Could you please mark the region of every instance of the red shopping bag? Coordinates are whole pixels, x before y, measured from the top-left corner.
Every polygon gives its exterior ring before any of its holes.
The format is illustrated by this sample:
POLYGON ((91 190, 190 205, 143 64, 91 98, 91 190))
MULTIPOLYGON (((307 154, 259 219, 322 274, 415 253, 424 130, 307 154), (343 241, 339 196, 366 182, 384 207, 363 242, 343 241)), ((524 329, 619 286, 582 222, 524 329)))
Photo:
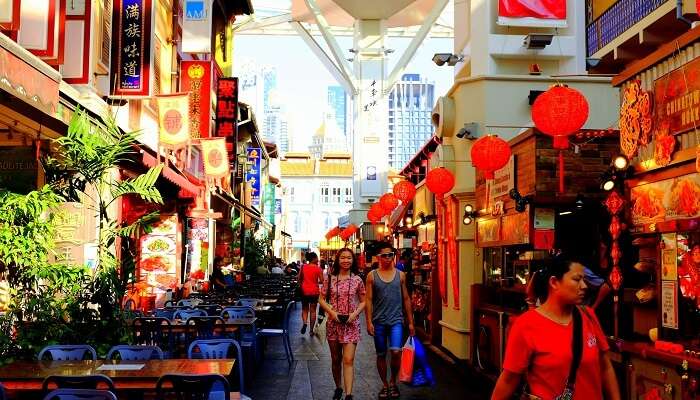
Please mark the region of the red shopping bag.
POLYGON ((415 352, 414 339, 412 336, 409 336, 402 349, 401 362, 399 373, 399 381, 407 383, 412 383, 415 352))

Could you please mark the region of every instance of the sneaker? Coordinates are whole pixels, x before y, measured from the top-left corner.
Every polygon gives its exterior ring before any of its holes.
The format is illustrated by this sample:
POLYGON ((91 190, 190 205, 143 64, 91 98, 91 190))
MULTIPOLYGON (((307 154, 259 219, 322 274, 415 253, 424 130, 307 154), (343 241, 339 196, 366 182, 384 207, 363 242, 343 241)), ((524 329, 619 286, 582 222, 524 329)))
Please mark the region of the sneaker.
POLYGON ((303 324, 302 328, 301 329, 301 334, 305 334, 307 329, 307 324, 303 324))
POLYGON ((336 388, 332 399, 335 400, 340 400, 342 399, 343 389, 341 388, 336 388))

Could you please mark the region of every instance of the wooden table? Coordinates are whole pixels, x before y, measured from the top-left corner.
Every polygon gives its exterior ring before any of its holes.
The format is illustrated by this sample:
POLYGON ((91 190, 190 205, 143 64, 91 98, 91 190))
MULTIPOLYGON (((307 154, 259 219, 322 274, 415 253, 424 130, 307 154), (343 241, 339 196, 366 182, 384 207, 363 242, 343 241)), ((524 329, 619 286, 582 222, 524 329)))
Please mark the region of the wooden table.
POLYGON ((0 381, 10 392, 25 391, 41 391, 44 378, 52 375, 67 376, 79 376, 101 374, 111 377, 117 390, 133 390, 154 391, 159 378, 166 374, 220 374, 227 377, 231 374, 235 363, 234 359, 213 360, 168 359, 166 360, 132 361, 126 362, 97 360, 99 361, 16 361, 0 368, 0 381), (142 368, 135 370, 100 370, 101 365, 137 365, 142 364, 142 368))

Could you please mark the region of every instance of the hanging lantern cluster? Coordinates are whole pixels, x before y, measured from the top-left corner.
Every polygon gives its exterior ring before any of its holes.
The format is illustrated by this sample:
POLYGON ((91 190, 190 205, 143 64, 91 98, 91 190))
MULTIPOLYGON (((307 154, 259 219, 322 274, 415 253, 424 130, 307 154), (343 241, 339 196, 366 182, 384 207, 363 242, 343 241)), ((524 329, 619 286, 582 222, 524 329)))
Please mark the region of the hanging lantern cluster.
MULTIPOLYGON (((624 224, 621 221, 619 215, 623 209, 625 201, 617 191, 613 190, 607 198, 604 203, 611 217, 611 223, 608 229, 611 235, 612 240, 610 254, 613 266, 609 275, 609 281, 615 292, 614 299, 615 314, 617 314, 619 299, 618 292, 622 285, 623 281, 623 277, 619 265, 622 254, 618 240, 620 235, 624 228, 624 224)), ((617 336, 618 327, 616 322, 615 325, 615 336, 617 336)), ((615 315, 615 322, 617 320, 617 315, 615 315)))
POLYGON ((377 223, 383 218, 385 214, 384 210, 381 206, 380 203, 374 203, 370 208, 370 209, 367 214, 367 218, 372 224, 376 224, 377 223))
POLYGON ((450 171, 443 167, 439 167, 429 171, 426 177, 426 187, 440 199, 447 193, 452 190, 455 184, 455 177, 450 171))
POLYGON ((589 106, 585 97, 578 91, 563 85, 555 85, 545 92, 538 96, 532 107, 532 119, 537 129, 545 134, 553 137, 553 147, 559 150, 559 171, 560 177, 559 192, 564 192, 564 166, 563 151, 569 147, 568 137, 578 132, 587 121, 589 114, 589 106))
POLYGON ((336 226, 328 231, 325 235, 326 240, 329 240, 341 233, 343 229, 338 226, 336 226))
POLYGON ((393 188, 393 192, 394 196, 405 204, 410 201, 415 197, 416 191, 416 187, 412 182, 408 181, 399 181, 393 188))
POLYGON ((512 153, 510 147, 507 142, 495 135, 488 135, 480 138, 472 145, 471 152, 471 158, 473 166, 478 170, 482 171, 486 179, 494 179, 494 172, 504 167, 509 161, 512 153))
POLYGON ((350 237, 358 231, 358 227, 354 224, 350 224, 349 226, 344 229, 343 230, 339 235, 343 241, 347 241, 350 237))
POLYGON ((386 215, 389 215, 399 205, 399 200, 394 194, 390 193, 386 193, 380 197, 379 202, 380 207, 381 207, 386 215))

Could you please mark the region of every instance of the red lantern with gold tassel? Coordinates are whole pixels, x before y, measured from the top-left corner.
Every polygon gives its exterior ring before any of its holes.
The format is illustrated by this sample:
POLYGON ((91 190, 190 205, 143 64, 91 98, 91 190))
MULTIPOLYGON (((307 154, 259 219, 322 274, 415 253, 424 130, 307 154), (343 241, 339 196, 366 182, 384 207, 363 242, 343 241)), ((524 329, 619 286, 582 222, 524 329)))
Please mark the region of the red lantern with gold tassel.
POLYGON ((399 181, 393 188, 393 192, 394 196, 403 202, 404 204, 410 201, 415 197, 416 191, 416 187, 412 182, 408 181, 399 181))
POLYGON ((441 198, 453 188, 455 184, 455 177, 450 171, 443 167, 439 167, 429 171, 426 177, 426 185, 428 189, 438 197, 441 198))
POLYGON ((589 107, 586 98, 577 90, 561 85, 555 85, 545 92, 538 96, 532 107, 531 113, 533 121, 537 129, 546 134, 553 137, 553 147, 559 150, 559 169, 560 179, 559 192, 564 192, 564 169, 563 150, 568 149, 569 145, 568 137, 581 129, 588 119, 589 113, 589 107))
POLYGON ((399 205, 399 201, 394 194, 390 193, 386 193, 380 197, 379 204, 384 211, 388 215, 399 205))
POLYGON ((479 139, 472 145, 471 152, 471 158, 473 166, 480 171, 482 171, 486 179, 494 179, 494 172, 504 167, 508 162, 511 156, 511 149, 507 142, 495 135, 487 135, 479 139))

